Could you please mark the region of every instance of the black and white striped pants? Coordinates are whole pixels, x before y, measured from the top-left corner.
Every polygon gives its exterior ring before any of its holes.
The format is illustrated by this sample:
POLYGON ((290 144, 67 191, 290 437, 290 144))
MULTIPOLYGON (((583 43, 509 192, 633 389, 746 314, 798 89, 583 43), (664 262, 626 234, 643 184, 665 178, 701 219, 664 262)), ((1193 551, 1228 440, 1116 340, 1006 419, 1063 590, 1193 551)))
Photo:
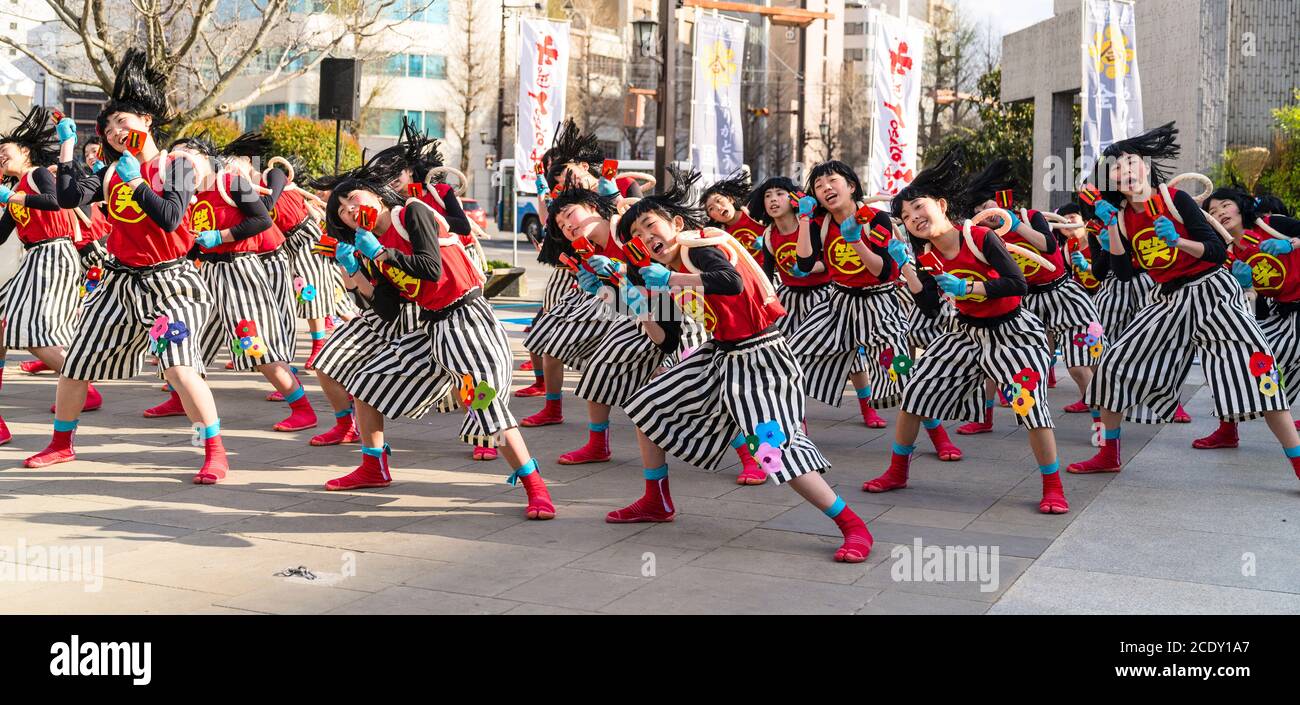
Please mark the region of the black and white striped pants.
POLYGON ((107 260, 108 255, 102 239, 85 244, 78 252, 84 270, 93 267, 102 267, 107 260))
POLYGON ((681 353, 693 350, 703 343, 707 336, 703 326, 687 316, 682 322, 681 336, 677 351, 672 354, 666 354, 650 340, 639 323, 629 317, 612 322, 606 335, 597 345, 593 354, 586 364, 574 394, 585 400, 614 407, 622 407, 633 394, 651 380, 656 370, 662 367, 668 368, 676 364, 681 353))
POLYGON ((500 445, 500 433, 518 425, 509 408, 513 361, 506 333, 485 298, 479 298, 462 306, 442 320, 423 323, 421 328, 401 338, 358 371, 348 391, 392 419, 404 415, 418 418, 462 384, 462 378, 468 374, 474 387, 490 393, 491 401, 476 409, 473 403, 466 409, 459 437, 466 444, 493 447, 500 445))
POLYGON ((296 358, 297 345, 296 324, 297 320, 296 309, 297 297, 293 287, 292 263, 287 251, 282 247, 273 252, 258 255, 268 275, 268 285, 279 307, 282 328, 285 332, 289 359, 291 361, 296 358))
POLYGON ((1094 299, 1100 321, 1106 334, 1112 341, 1119 339, 1136 313, 1150 303, 1152 291, 1155 287, 1155 283, 1148 273, 1144 272, 1126 282, 1112 276, 1104 281, 1094 299))
POLYGON ((571 291, 576 287, 576 275, 567 269, 557 267, 552 269, 543 292, 542 305, 542 311, 550 311, 571 291))
POLYGON ((4 348, 21 349, 43 347, 66 347, 72 342, 76 327, 77 314, 81 299, 79 291, 84 274, 77 252, 70 239, 62 238, 42 242, 27 249, 15 275, 5 286, 3 309, 0 313, 4 320, 3 342, 4 348))
POLYGON ((372 309, 366 308, 357 316, 335 328, 314 361, 314 368, 347 389, 353 386, 356 374, 376 355, 387 349, 390 343, 420 328, 419 307, 411 302, 402 302, 397 317, 391 321, 385 321, 372 309))
POLYGON ((907 379, 902 409, 919 417, 975 422, 984 418, 986 396, 985 381, 991 379, 1003 390, 1027 370, 1039 379, 1029 393, 1033 401, 1026 414, 1016 413, 1017 421, 1029 428, 1050 428, 1054 425, 1046 402, 1047 374, 1051 357, 1041 320, 1022 307, 1015 316, 997 325, 987 328, 975 327, 956 319, 952 330, 939 336, 916 363, 907 379))
POLYGON ((956 311, 950 299, 940 296, 940 308, 934 317, 927 316, 916 303, 914 296, 906 286, 897 287, 897 296, 907 321, 907 343, 914 350, 925 350, 941 335, 953 329, 956 311))
POLYGON ((1139 311, 1122 334, 1106 349, 1084 399, 1089 405, 1125 414, 1126 420, 1144 423, 1162 423, 1171 421, 1179 401, 1179 393, 1197 353, 1214 399, 1216 416, 1225 421, 1244 421, 1261 416, 1264 412, 1288 410, 1286 394, 1276 393, 1270 396, 1260 390, 1260 379, 1250 371, 1250 360, 1255 353, 1273 356, 1272 348, 1252 314, 1246 310, 1242 288, 1226 270, 1217 268, 1168 295, 1154 289, 1151 304, 1139 311))
POLYGON ((628 415, 646 436, 664 451, 685 462, 710 470, 717 469, 731 452, 730 442, 740 433, 759 435, 761 425, 776 422, 786 439, 779 446, 781 456, 778 464, 764 466, 777 485, 809 472, 825 472, 831 465, 802 430, 805 402, 801 368, 779 331, 774 330, 734 346, 706 340, 693 354, 637 391, 624 406, 628 415))
POLYGON ((834 285, 826 299, 814 308, 790 339, 790 349, 800 361, 810 397, 836 407, 841 404, 846 379, 851 372, 867 371, 871 391, 870 405, 874 408, 886 408, 898 404, 902 391, 901 380, 888 374, 889 366, 880 364, 882 353, 906 353, 906 323, 891 284, 884 284, 869 289, 850 291, 834 285))
POLYGON ((67 351, 63 375, 73 379, 92 381, 130 378, 140 373, 143 359, 153 344, 148 332, 161 315, 173 322, 183 322, 190 331, 189 337, 178 343, 169 343, 159 356, 158 374, 173 366, 189 366, 203 374, 204 366, 199 335, 207 326, 213 311, 213 298, 201 276, 191 262, 183 260, 157 271, 123 270, 110 258, 100 284, 83 299, 82 318, 74 339, 67 351))
POLYGON ((286 240, 282 248, 288 257, 291 277, 300 277, 306 285, 314 287, 317 295, 310 301, 301 301, 292 290, 295 317, 307 319, 320 319, 334 313, 338 296, 336 267, 323 256, 312 254, 311 248, 320 239, 321 233, 313 219, 309 217, 286 234, 286 240))
POLYGON ((787 313, 776 322, 779 330, 788 338, 800 327, 814 309, 830 295, 830 283, 817 286, 797 287, 778 285, 777 290, 778 299, 787 313))
POLYGON ((570 290, 554 307, 543 312, 537 319, 524 342, 524 347, 532 354, 551 356, 561 361, 565 366, 578 371, 582 370, 612 326, 616 318, 602 301, 596 297, 575 288, 570 290))
POLYGON ((1099 347, 1089 346, 1082 338, 1087 335, 1090 324, 1100 324, 1100 318, 1094 301, 1082 286, 1069 277, 1063 277, 1054 288, 1040 293, 1030 293, 1022 299, 1023 305, 1041 321, 1048 336, 1063 352, 1063 361, 1068 368, 1097 365, 1105 346, 1105 329, 1098 343, 1099 347))
POLYGON ((1286 395, 1289 404, 1294 404, 1299 398, 1296 391, 1300 389, 1300 309, 1281 312, 1276 311, 1268 318, 1259 322, 1260 328, 1273 351, 1275 362, 1280 372, 1282 383, 1282 390, 1286 395))
POLYGON ((212 293, 213 313, 202 333, 203 356, 208 365, 214 365, 222 349, 229 351, 236 370, 247 371, 261 365, 292 360, 292 333, 285 330, 280 282, 257 255, 237 255, 231 262, 202 262, 198 272, 212 293), (258 359, 245 354, 240 348, 237 327, 240 321, 252 321, 264 347, 264 354, 258 359))

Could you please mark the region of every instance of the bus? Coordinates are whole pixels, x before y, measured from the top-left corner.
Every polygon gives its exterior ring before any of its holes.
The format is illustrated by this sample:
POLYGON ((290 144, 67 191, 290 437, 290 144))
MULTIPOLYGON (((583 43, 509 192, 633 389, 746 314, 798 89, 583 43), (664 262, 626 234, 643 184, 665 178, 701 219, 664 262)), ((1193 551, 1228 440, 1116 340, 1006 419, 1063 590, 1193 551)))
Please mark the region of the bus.
MULTIPOLYGON (((496 224, 501 232, 522 232, 534 243, 541 242, 543 222, 537 210, 537 200, 535 195, 512 187, 515 183, 515 160, 507 159, 497 162, 493 180, 497 190, 496 224)), ((620 160, 619 167, 621 171, 654 173, 654 162, 649 160, 620 160)))

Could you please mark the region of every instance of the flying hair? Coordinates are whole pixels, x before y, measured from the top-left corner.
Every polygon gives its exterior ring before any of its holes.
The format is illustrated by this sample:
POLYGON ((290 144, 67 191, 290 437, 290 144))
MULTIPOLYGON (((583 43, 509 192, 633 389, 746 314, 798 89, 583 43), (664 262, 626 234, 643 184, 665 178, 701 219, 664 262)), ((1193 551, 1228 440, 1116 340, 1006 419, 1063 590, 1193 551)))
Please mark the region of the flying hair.
POLYGON ((690 194, 700 178, 699 172, 692 170, 683 170, 670 164, 668 171, 672 185, 667 191, 661 194, 645 197, 633 204, 619 219, 617 235, 619 243, 626 243, 631 237, 631 225, 646 213, 653 213, 669 221, 676 217, 681 217, 684 222, 683 230, 699 230, 707 222, 707 218, 697 204, 692 201, 690 194))
POLYGON ((17 127, 0 137, 0 144, 11 143, 27 149, 32 166, 43 167, 57 163, 59 155, 59 144, 48 109, 35 105, 26 115, 21 118, 17 127))
POLYGON ((950 218, 954 212, 962 192, 966 157, 964 148, 956 146, 947 151, 936 163, 918 173, 914 180, 900 191, 891 202, 891 210, 894 217, 901 218, 903 205, 907 202, 927 197, 935 199, 947 199, 950 218))
MULTIPOLYGON (((127 49, 118 68, 110 99, 101 110, 97 119, 97 132, 102 136, 107 126, 108 118, 115 113, 122 112, 151 116, 153 120, 152 127, 156 135, 173 117, 166 96, 167 76, 149 64, 147 55, 141 50, 134 47, 127 49)), ((121 154, 106 141, 103 146, 104 151, 111 157, 110 162, 119 158, 121 154)))

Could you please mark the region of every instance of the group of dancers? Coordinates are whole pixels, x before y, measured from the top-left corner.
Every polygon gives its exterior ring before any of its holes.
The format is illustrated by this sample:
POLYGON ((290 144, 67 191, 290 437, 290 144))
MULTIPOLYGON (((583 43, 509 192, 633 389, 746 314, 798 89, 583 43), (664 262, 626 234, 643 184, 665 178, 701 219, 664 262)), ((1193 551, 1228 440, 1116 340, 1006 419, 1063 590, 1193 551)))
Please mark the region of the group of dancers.
MULTIPOLYGON (((999 401, 1023 428, 1042 481, 1040 513, 1069 512, 1047 395, 1059 360, 1080 394, 1064 412, 1092 414, 1097 454, 1066 466, 1067 473, 1119 472, 1121 421, 1156 423, 1185 419, 1178 393, 1197 355, 1213 395, 1219 428, 1193 445, 1199 449, 1236 447, 1238 422, 1263 416, 1300 477, 1300 438, 1290 414, 1288 377, 1300 362, 1300 226, 1279 202, 1229 187, 1194 195, 1171 184, 1162 162, 1178 155, 1173 124, 1109 146, 1093 181, 1056 213, 1018 205, 1011 162, 971 165, 959 149, 945 154, 894 197, 868 197, 852 167, 833 159, 811 167, 804 185, 780 175, 754 183, 746 173, 701 185, 698 174, 670 169, 670 183, 624 172, 570 121, 536 165, 539 202, 546 219, 537 259, 553 267, 539 312, 524 341, 535 383, 511 392, 514 361, 507 335, 487 300, 475 229, 446 182, 437 141, 405 125, 399 141, 346 173, 311 179, 255 132, 218 148, 201 135, 162 141, 171 114, 159 76, 135 49, 125 55, 93 141, 78 154, 75 124, 36 107, 0 141, 0 242, 16 232, 25 250, 18 272, 1 295, 4 347, 27 349, 38 359, 24 369, 57 371, 52 440, 24 463, 32 469, 74 460, 79 415, 106 403, 91 382, 131 378, 155 363, 169 396, 145 417, 187 416, 206 457, 193 482, 214 485, 230 472, 215 402, 203 375, 228 350, 231 369, 260 371, 290 411, 273 429, 299 432, 320 425, 294 363, 297 319, 306 319, 313 346, 303 367, 316 374, 335 422, 308 442, 314 446, 360 443, 360 464, 325 490, 381 489, 393 481, 384 421, 445 411, 464 415, 458 435, 478 461, 505 456, 510 483, 524 486, 528 519, 552 519, 557 510, 520 428, 564 423, 564 369, 580 374, 574 393, 587 404, 586 443, 555 458, 560 465, 611 461, 610 412, 618 407, 633 421, 644 473, 643 496, 606 516, 610 523, 674 521, 667 456, 710 470, 739 460, 739 485, 786 484, 835 523, 844 536, 834 560, 864 562, 873 546, 869 529, 823 477, 831 465, 807 431, 806 397, 839 407, 850 382, 867 428, 885 428, 880 409, 899 408, 885 472, 861 484, 869 494, 904 490, 921 427, 941 462, 964 457, 943 424, 957 421, 960 437, 990 432, 999 401), (543 396, 542 409, 516 421, 510 401, 543 396)), ((0 444, 12 440, 0 419, 0 444)))

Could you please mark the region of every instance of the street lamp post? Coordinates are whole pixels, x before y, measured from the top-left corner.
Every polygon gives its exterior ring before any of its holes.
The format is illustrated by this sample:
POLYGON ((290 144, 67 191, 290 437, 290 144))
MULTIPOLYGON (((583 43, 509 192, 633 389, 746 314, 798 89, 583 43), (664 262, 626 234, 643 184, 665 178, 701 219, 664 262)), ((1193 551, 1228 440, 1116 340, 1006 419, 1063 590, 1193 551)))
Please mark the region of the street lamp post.
POLYGON ((659 0, 661 70, 658 94, 655 176, 660 189, 666 189, 668 181, 667 167, 674 160, 676 152, 675 145, 675 92, 673 82, 676 71, 675 43, 677 31, 676 8, 677 0, 659 0))

